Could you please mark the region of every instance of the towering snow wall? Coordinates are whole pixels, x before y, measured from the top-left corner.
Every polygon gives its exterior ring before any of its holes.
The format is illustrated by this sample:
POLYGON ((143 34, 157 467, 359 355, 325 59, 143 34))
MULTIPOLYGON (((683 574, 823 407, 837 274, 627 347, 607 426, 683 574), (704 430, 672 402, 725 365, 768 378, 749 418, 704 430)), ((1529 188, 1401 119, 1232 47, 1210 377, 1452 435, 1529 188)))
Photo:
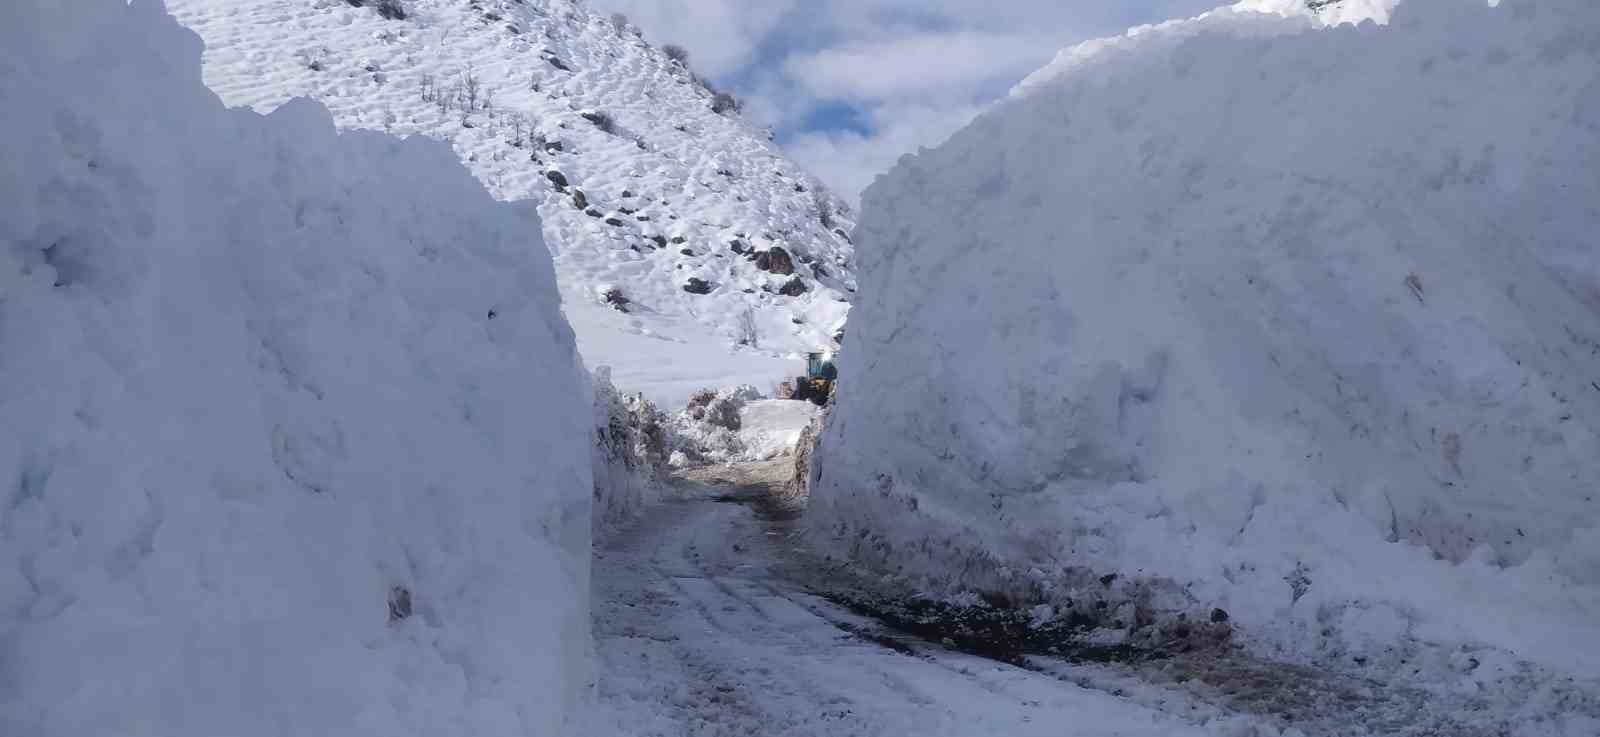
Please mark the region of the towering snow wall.
POLYGON ((1168 611, 1225 609, 1243 642, 1282 655, 1318 659, 1411 643, 1463 643, 1590 676, 1600 638, 1600 98, 1600 6, 1587 0, 1407 0, 1390 22, 1320 28, 1311 20, 1226 10, 1080 48, 940 147, 905 159, 866 193, 858 238, 862 288, 843 351, 837 408, 818 449, 810 523, 839 553, 942 589, 993 589, 1061 604, 1109 599, 1105 625, 1136 626, 1129 601, 1168 611))
POLYGON ((225 108, 200 80, 200 41, 147 0, 17 0, 0 30, 0 430, 0 734, 11 736, 572 735, 588 678, 586 609, 592 410, 535 215, 526 207, 494 203, 444 144, 337 131, 325 109, 301 100, 267 116, 225 108))

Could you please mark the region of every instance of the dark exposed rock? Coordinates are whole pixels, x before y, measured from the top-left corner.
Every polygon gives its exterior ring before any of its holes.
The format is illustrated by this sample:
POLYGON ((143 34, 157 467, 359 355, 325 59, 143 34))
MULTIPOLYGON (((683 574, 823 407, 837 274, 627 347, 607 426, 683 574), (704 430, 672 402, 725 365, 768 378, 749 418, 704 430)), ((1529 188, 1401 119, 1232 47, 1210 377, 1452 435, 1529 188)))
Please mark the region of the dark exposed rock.
POLYGON ((592 111, 582 113, 581 117, 588 121, 604 132, 609 133, 615 133, 615 123, 608 113, 592 111))
POLYGON ((657 248, 665 248, 667 244, 667 240, 664 236, 656 235, 650 237, 650 240, 655 243, 657 248))
POLYGON ((557 170, 551 170, 546 172, 545 177, 560 191, 564 191, 569 184, 568 180, 563 173, 557 170))
POLYGON ((693 294, 707 294, 712 291, 713 285, 706 281, 697 277, 691 277, 683 287, 684 291, 693 294))
POLYGON ((624 295, 620 288, 614 287, 606 292, 604 296, 606 303, 618 311, 625 313, 629 312, 628 306, 632 301, 624 295))
POLYGON ((599 210, 594 208, 591 208, 587 210, 586 209, 585 214, 593 218, 599 218, 603 217, 603 213, 599 210))
POLYGON ((346 0, 347 4, 353 7, 362 7, 370 5, 375 8, 381 17, 388 20, 403 20, 407 18, 407 14, 399 0, 346 0))
POLYGON ((671 239, 671 244, 677 245, 685 243, 687 239, 682 236, 676 236, 671 239))
POLYGON ((767 250, 756 253, 755 264, 758 269, 780 275, 790 275, 794 273, 794 263, 789 253, 783 248, 775 246, 767 250))
POLYGON ((799 276, 793 277, 779 289, 779 294, 787 296, 799 296, 810 290, 799 276))
POLYGON ((389 619, 391 623, 400 621, 408 618, 413 614, 412 594, 406 587, 396 586, 391 589, 388 601, 389 619))
POLYGON ((574 188, 572 198, 573 203, 575 208, 579 210, 586 210, 589 206, 587 198, 585 194, 582 190, 574 188))
POLYGON ((615 217, 609 217, 604 220, 605 224, 615 227, 620 227, 625 224, 623 220, 615 217))
POLYGON ((693 250, 688 248, 680 249, 680 254, 687 256, 694 256, 695 254, 693 250))
POLYGON ((730 249, 735 253, 743 254, 749 249, 742 240, 736 239, 729 243, 730 249))

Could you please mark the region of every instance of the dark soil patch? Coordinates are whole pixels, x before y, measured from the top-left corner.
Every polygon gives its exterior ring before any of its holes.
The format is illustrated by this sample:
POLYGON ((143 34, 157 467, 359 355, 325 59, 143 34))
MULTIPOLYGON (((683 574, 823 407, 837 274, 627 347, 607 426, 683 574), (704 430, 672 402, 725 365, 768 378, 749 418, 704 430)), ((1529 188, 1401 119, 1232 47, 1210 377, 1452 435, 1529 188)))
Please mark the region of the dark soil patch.
POLYGON ((872 618, 892 629, 920 639, 964 652, 1022 667, 1027 655, 1046 655, 1074 662, 1127 663, 1169 658, 1164 651, 1128 645, 1098 645, 1085 642, 1083 637, 1092 627, 1091 623, 1071 617, 1034 626, 1031 614, 1025 611, 985 606, 961 606, 925 599, 912 599, 904 601, 874 601, 865 597, 834 591, 816 594, 858 615, 872 618))

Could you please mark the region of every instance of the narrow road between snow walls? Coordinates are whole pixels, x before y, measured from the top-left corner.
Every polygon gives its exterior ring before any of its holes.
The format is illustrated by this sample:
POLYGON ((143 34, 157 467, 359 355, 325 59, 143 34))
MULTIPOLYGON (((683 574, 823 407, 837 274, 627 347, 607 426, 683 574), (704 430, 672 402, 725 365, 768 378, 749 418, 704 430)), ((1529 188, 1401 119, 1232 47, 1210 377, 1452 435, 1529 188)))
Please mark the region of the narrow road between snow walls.
POLYGON ((781 461, 697 469, 681 475, 672 498, 647 512, 637 525, 595 552, 595 634, 603 671, 595 735, 985 735, 1059 735, 1066 724, 1082 735, 1198 735, 1210 733, 1158 709, 1135 705, 1108 693, 1066 685, 1055 677, 915 640, 825 599, 781 573, 805 555, 778 498, 790 466, 781 461))
POLYGON ((762 462, 699 466, 677 472, 667 497, 597 547, 593 571, 595 636, 602 672, 592 734, 621 736, 870 735, 1102 735, 1336 737, 1390 735, 1471 737, 1519 734, 1514 720, 1551 703, 1581 704, 1592 714, 1600 707, 1575 690, 1552 689, 1517 705, 1445 694, 1421 684, 1346 677, 1302 666, 1264 661, 1224 642, 1213 648, 1154 650, 1096 646, 1085 631, 1051 625, 982 602, 938 601, 877 584, 848 566, 825 562, 808 546, 799 521, 805 506, 789 485, 795 463, 788 457, 762 462))

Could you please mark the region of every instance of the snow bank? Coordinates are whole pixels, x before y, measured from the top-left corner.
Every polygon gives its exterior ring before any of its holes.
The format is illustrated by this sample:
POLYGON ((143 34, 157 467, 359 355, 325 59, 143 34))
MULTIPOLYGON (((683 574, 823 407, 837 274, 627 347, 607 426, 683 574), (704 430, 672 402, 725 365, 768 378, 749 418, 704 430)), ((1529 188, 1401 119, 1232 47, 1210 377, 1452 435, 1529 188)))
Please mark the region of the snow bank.
POLYGON ((678 467, 707 464, 752 462, 770 460, 792 453, 803 430, 820 411, 816 405, 804 401, 765 399, 754 385, 736 385, 716 390, 702 389, 692 396, 685 409, 670 417, 666 425, 671 453, 670 464, 678 467))
POLYGON ((795 450, 804 429, 822 412, 821 408, 809 401, 766 399, 748 402, 741 410, 741 431, 744 437, 748 460, 768 460, 791 454, 795 450))
POLYGON ((528 207, 495 204, 444 145, 367 133, 337 134, 326 110, 297 101, 268 116, 225 109, 200 81, 200 42, 149 0, 22 0, 8 5, 0 37, 0 418, 0 735, 549 735, 573 733, 589 675, 587 597, 590 474, 585 429, 593 417, 537 218, 528 207))
POLYGON ((1588 0, 1408 0, 1389 22, 1319 28, 1307 19, 1227 10, 1081 48, 939 148, 908 158, 867 192, 857 237, 862 290, 843 349, 838 403, 819 449, 810 520, 838 551, 947 589, 998 589, 1045 600, 1132 602, 1162 610, 1224 608, 1246 644, 1281 657, 1393 666, 1420 642, 1492 648, 1556 672, 1593 674, 1600 637, 1600 177, 1600 6, 1588 0))
POLYGON ((597 437, 593 453, 594 490, 593 531, 598 541, 622 524, 631 520, 648 505, 659 498, 666 479, 670 437, 670 426, 665 415, 641 394, 623 394, 613 385, 609 367, 598 367, 593 375, 597 437))

